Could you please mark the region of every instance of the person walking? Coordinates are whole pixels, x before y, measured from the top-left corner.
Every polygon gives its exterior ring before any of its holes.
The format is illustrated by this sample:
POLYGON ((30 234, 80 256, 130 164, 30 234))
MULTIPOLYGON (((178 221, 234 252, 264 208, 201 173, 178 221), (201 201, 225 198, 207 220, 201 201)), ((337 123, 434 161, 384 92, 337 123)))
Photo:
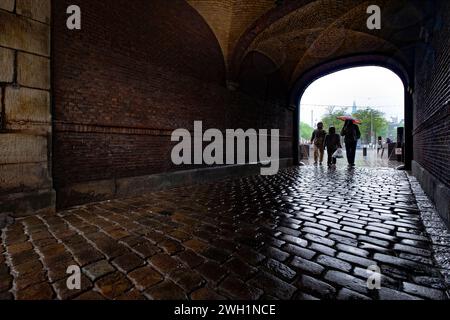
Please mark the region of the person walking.
POLYGON ((383 149, 383 139, 380 135, 378 138, 377 151, 377 155, 378 155, 380 150, 383 149))
POLYGON ((355 124, 353 120, 346 120, 343 128, 341 134, 344 138, 348 162, 349 166, 354 167, 355 165, 356 150, 358 141, 361 137, 359 126, 355 124))
POLYGON ((330 127, 329 132, 330 133, 326 136, 324 144, 327 151, 328 159, 328 166, 336 165, 337 163, 337 158, 333 157, 338 148, 342 148, 341 141, 341 137, 337 134, 336 133, 336 128, 334 127, 330 127))
POLYGON ((314 164, 317 165, 320 160, 320 165, 324 164, 323 163, 324 156, 325 140, 327 133, 323 128, 324 126, 322 122, 317 123, 317 129, 315 130, 314 131, 312 135, 311 142, 314 146, 314 164))

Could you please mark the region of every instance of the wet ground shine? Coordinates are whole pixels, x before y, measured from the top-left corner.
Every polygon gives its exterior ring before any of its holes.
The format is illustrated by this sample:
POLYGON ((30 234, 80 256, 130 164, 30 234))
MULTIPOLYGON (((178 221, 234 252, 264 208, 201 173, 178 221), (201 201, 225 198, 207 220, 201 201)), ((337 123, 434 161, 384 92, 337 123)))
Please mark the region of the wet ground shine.
POLYGON ((426 231, 410 180, 405 172, 389 169, 365 168, 329 170, 323 167, 308 167, 285 169, 273 177, 248 177, 168 190, 130 199, 105 202, 79 207, 53 215, 41 215, 19 219, 3 230, 0 245, 0 299, 280 299, 445 299, 447 287, 441 272, 443 267, 435 261, 432 240, 426 231), (83 273, 81 290, 69 291, 66 285, 66 268, 71 265, 79 265, 83 273), (382 276, 381 290, 369 290, 367 267, 379 266, 382 276))

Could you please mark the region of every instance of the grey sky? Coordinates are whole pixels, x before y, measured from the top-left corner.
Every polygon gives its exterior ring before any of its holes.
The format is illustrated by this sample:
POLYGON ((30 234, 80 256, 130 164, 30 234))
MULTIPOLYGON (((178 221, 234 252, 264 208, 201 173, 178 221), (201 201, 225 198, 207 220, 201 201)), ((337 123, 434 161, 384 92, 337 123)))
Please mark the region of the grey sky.
MULTIPOLYGON (((314 111, 314 122, 318 122, 326 111, 326 106, 352 106, 354 101, 361 108, 369 106, 373 107, 385 113, 388 120, 392 117, 398 117, 400 120, 404 118, 404 99, 403 84, 399 77, 391 71, 387 69, 379 67, 358 67, 337 72, 321 78, 309 86, 302 98, 301 103, 301 121, 311 124, 311 112, 314 111)), ((351 107, 347 110, 351 113, 351 107)))

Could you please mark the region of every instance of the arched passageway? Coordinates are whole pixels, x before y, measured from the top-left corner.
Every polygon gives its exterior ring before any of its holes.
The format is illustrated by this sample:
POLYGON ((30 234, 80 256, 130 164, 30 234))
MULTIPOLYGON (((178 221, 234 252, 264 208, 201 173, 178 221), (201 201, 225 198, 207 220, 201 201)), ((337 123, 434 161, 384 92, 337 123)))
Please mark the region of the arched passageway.
MULTIPOLYGON (((300 127, 300 115, 301 99, 307 88, 317 80, 328 75, 344 70, 358 67, 377 66, 385 68, 391 71, 400 78, 403 84, 405 127, 405 155, 404 159, 406 168, 410 171, 413 151, 412 136, 413 107, 412 106, 412 90, 410 76, 402 64, 392 58, 381 55, 358 55, 336 59, 332 61, 324 63, 306 72, 298 78, 291 90, 290 104, 295 107, 294 124, 294 128, 300 127)), ((296 163, 300 163, 300 152, 299 148, 300 142, 300 136, 298 130, 294 130, 294 135, 293 156, 296 163)), ((370 73, 366 75, 370 78, 370 73)))
POLYGON ((0 119, 0 228, 0 295, 0 299, 265 299, 445 299, 450 268, 441 261, 448 261, 450 246, 444 225, 433 226, 439 220, 435 210, 411 175, 399 170, 359 168, 328 171, 317 168, 292 166, 272 176, 249 175, 252 166, 179 166, 171 159, 172 133, 179 128, 192 133, 195 120, 202 120, 206 129, 280 129, 280 159, 298 163, 299 101, 306 87, 320 77, 346 68, 371 65, 388 68, 398 75, 404 83, 406 164, 432 198, 445 221, 450 222, 450 173, 448 169, 450 121, 450 2, 446 0, 374 0, 370 3, 382 7, 382 29, 368 29, 368 0, 310 0, 288 1, 262 0, 154 0, 76 1, 82 10, 82 30, 68 30, 66 10, 73 0, 49 0, 29 1, 9 0, 0 2, 0 67, 0 119), (67 267, 75 265, 83 269, 82 288, 71 291, 66 288, 67 267), (367 288, 367 268, 381 271, 384 280, 378 290, 367 288))
MULTIPOLYGON (((312 164, 314 160, 311 136, 318 122, 323 122, 325 133, 329 132, 330 127, 335 127, 339 136, 344 124, 338 117, 349 116, 360 120, 359 125, 361 136, 357 143, 356 164, 362 166, 387 167, 403 167, 405 158, 404 138, 405 116, 405 95, 404 82, 393 72, 389 69, 377 66, 363 66, 348 68, 327 74, 311 82, 304 91, 299 104, 300 126, 300 160, 304 163, 312 164), (402 155, 398 154, 401 147, 402 155)), ((343 137, 341 137, 341 144, 345 154, 345 146, 343 137)), ((345 165, 347 161, 337 161, 337 165, 345 165)), ((323 164, 327 164, 327 150, 323 164)), ((411 108, 407 112, 412 113, 411 108)), ((336 149, 331 145, 332 150, 336 149)))

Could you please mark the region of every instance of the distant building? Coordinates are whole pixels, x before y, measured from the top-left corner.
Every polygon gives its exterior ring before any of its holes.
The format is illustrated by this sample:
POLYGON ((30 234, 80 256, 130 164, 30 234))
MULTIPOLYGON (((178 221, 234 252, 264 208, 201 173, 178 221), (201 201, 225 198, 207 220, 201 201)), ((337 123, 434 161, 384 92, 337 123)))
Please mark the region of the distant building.
POLYGON ((400 121, 398 117, 391 117, 391 121, 389 123, 388 132, 388 136, 385 138, 389 138, 393 141, 396 141, 397 137, 397 128, 406 126, 405 125, 405 123, 403 119, 401 120, 400 121))
POLYGON ((352 110, 352 114, 355 114, 356 113, 358 109, 355 101, 354 100, 352 110))

